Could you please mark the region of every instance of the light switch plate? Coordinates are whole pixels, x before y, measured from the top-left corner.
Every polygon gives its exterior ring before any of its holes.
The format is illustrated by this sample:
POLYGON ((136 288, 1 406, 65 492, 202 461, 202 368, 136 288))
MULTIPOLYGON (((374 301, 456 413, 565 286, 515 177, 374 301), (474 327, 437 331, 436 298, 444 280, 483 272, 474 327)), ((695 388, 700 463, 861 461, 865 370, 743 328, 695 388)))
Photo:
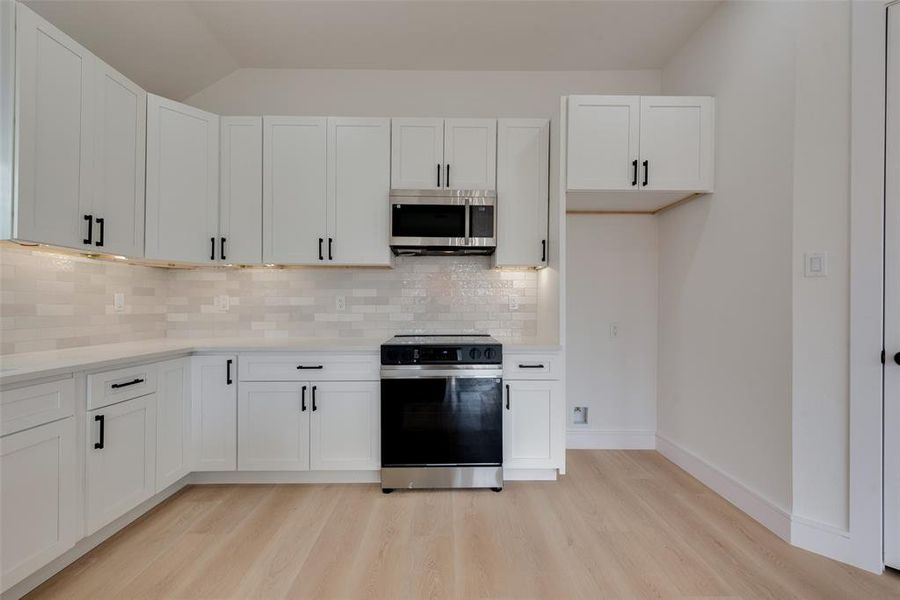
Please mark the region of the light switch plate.
POLYGON ((125 294, 117 291, 114 295, 114 310, 117 312, 123 312, 125 309, 125 294))
POLYGON ((821 251, 819 252, 809 252, 804 255, 804 276, 808 278, 823 277, 828 277, 828 259, 827 252, 821 251))
POLYGON ((346 295, 337 295, 335 299, 335 309, 342 312, 346 310, 346 295))

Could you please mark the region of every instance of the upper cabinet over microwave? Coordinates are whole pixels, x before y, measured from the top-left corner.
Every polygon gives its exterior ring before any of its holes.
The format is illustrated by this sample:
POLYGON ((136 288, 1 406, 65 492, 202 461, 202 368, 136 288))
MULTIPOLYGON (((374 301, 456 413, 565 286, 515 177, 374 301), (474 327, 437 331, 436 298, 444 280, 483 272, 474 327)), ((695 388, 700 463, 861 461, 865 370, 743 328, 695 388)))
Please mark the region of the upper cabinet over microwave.
POLYGON ((496 119, 486 119, 393 118, 392 123, 392 133, 391 188, 425 190, 439 189, 462 190, 496 190, 496 119))
POLYGON ((713 192, 715 100, 710 97, 652 96, 569 96, 567 111, 567 191, 572 192, 603 192, 599 194, 577 194, 567 202, 570 209, 589 208, 616 210, 652 211, 695 193, 713 192))

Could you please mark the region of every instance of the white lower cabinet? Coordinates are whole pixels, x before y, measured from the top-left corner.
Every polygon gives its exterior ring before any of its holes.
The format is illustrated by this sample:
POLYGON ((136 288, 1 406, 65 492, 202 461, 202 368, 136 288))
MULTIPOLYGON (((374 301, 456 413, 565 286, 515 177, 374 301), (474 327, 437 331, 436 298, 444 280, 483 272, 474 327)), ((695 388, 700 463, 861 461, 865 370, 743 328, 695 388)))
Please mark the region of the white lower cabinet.
POLYGON ((503 417, 504 468, 534 469, 555 468, 559 466, 554 455, 554 401, 557 394, 558 381, 519 381, 506 381, 503 417))
POLYGON ((87 412, 86 441, 86 471, 85 494, 86 534, 90 535, 138 505, 155 494, 156 426, 156 394, 151 394, 87 412))
POLYGON ((156 492, 161 491, 187 474, 191 469, 190 453, 191 429, 190 376, 190 359, 182 358, 157 364, 157 419, 156 442, 156 492))
POLYGON ((238 470, 293 471, 305 471, 309 469, 309 417, 312 402, 310 384, 294 382, 246 382, 241 384, 238 396, 238 470))
POLYGON ((380 383, 368 382, 321 382, 313 386, 315 395, 310 424, 310 465, 313 470, 374 470, 380 468, 380 383))
POLYGON ((192 373, 192 413, 193 471, 231 471, 236 469, 237 445, 237 361, 235 355, 193 356, 192 373))
POLYGON ((79 490, 76 455, 76 428, 74 416, 6 436, 0 440, 0 558, 0 591, 6 590, 72 547, 79 536, 78 494, 79 490))

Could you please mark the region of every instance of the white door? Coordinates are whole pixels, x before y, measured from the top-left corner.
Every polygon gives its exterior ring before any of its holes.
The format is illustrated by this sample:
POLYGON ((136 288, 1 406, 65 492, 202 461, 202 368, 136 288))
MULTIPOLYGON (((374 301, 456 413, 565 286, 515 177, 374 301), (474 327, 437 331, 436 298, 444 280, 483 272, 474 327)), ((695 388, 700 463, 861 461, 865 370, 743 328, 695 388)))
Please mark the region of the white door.
POLYGON ((494 260, 495 266, 544 266, 547 260, 549 192, 549 121, 542 119, 500 119, 498 124, 497 173, 498 212, 497 216, 498 238, 494 260))
POLYGON ((328 234, 327 257, 332 264, 390 266, 389 230, 390 154, 390 119, 328 118, 328 234))
POLYGON ((552 411, 555 382, 547 381, 505 381, 505 391, 503 431, 504 461, 504 468, 555 468, 552 452, 552 411))
POLYGON ((714 100, 710 97, 694 97, 642 96, 640 100, 640 188, 650 190, 713 191, 714 132, 714 100))
POLYGON ((443 187, 450 189, 477 190, 496 190, 497 121, 493 119, 446 119, 445 123, 444 136, 444 174, 443 187))
POLYGON ((98 251, 140 258, 144 253, 145 167, 146 97, 144 90, 101 61, 97 60, 94 111, 94 149, 93 156, 94 170, 91 212, 95 218, 94 243, 98 251))
POLYGON ((160 491, 179 480, 191 470, 191 412, 190 389, 190 359, 183 358, 157 364, 157 417, 156 492, 160 491))
POLYGON ((221 138, 219 242, 219 259, 228 263, 241 264, 258 264, 262 262, 262 166, 263 160, 262 137, 262 117, 221 117, 221 138))
POLYGON ((236 356, 196 356, 192 358, 191 393, 192 415, 193 471, 231 471, 236 469, 237 436, 236 377, 236 356))
POLYGON ((309 426, 312 403, 310 383, 305 382, 242 382, 238 397, 238 470, 291 471, 307 471, 310 465, 309 444, 309 426))
POLYGON ((267 263, 288 264, 325 264, 326 223, 326 117, 264 117, 263 202, 263 261, 267 263))
POLYGON ((376 382, 321 382, 312 384, 312 408, 310 428, 310 465, 312 470, 368 470, 380 468, 380 384, 376 382))
POLYGON ((394 118, 392 122, 391 149, 391 188, 396 189, 436 189, 444 187, 444 119, 422 118, 394 118))
POLYGON ((78 495, 81 491, 76 459, 75 416, 6 436, 0 440, 0 555, 2 559, 0 570, 0 591, 6 590, 69 549, 79 536, 78 495))
POLYGON ((86 470, 85 493, 86 534, 90 535, 138 505, 155 493, 156 419, 156 394, 144 396, 88 412, 86 430, 86 470))
POLYGON ((624 190, 637 189, 638 177, 640 100, 638 96, 570 96, 568 103, 567 170, 567 189, 572 190, 624 190))
POLYGON ((18 199, 14 238, 76 248, 85 248, 93 223, 90 217, 91 141, 93 109, 93 73, 95 57, 73 40, 35 14, 20 2, 17 7, 16 56, 16 127, 17 131, 15 192, 18 199))
POLYGON ((217 257, 216 239, 218 232, 219 136, 219 116, 148 93, 147 100, 146 224, 146 258, 196 263, 209 263, 217 257))
POLYGON ((887 103, 885 206, 885 248, 884 317, 885 325, 884 338, 885 348, 884 397, 884 560, 887 565, 900 569, 900 167, 900 106, 900 6, 894 4, 888 10, 887 103))

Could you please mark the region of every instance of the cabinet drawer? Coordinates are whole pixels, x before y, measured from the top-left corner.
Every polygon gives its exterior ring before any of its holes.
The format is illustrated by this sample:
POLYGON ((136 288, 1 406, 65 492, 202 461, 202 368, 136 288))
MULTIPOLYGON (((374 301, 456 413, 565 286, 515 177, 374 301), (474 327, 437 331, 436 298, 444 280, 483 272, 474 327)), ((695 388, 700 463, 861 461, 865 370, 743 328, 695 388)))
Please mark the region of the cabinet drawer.
POLYGON ((560 375, 557 356, 553 354, 520 353, 508 353, 504 355, 503 368, 504 378, 515 380, 530 379, 544 380, 559 379, 560 375))
POLYGON ((240 364, 239 375, 240 381, 277 381, 378 380, 380 376, 380 360, 378 354, 351 354, 293 353, 289 354, 244 354, 240 356, 240 364))
POLYGON ((74 382, 72 378, 7 390, 0 393, 0 435, 10 434, 70 416, 74 413, 74 382))
POLYGON ((91 410, 145 395, 156 391, 157 385, 157 370, 155 364, 136 366, 89 375, 87 393, 88 402, 87 409, 91 410))

